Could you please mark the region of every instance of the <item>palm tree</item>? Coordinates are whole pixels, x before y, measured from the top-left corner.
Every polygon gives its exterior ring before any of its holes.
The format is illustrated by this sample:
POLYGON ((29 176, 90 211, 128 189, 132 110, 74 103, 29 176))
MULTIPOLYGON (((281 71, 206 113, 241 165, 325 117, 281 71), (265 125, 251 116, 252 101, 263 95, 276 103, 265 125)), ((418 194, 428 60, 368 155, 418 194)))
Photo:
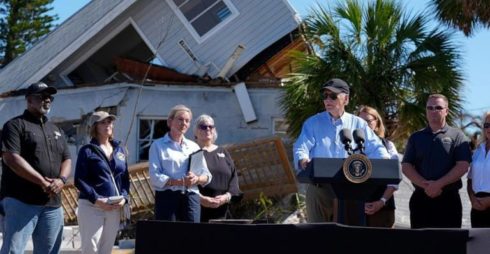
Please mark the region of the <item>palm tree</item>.
POLYGON ((436 9, 436 14, 441 21, 464 32, 465 36, 470 36, 474 31, 474 29, 480 26, 486 28, 490 28, 490 1, 486 0, 431 0, 431 5, 436 9))
POLYGON ((322 84, 332 77, 342 78, 351 85, 350 101, 347 110, 353 112, 361 105, 369 105, 378 109, 383 116, 387 127, 387 137, 401 142, 412 132, 425 126, 425 105, 428 95, 432 93, 441 93, 449 98, 451 111, 448 118, 449 122, 456 117, 456 112, 460 112, 462 100, 459 96, 462 88, 462 75, 459 66, 460 56, 451 40, 451 33, 436 29, 429 31, 426 19, 420 15, 411 16, 404 14, 399 4, 388 0, 378 0, 362 5, 357 1, 349 0, 340 4, 330 11, 321 6, 310 11, 303 24, 303 35, 314 50, 315 54, 296 52, 294 56, 297 62, 297 71, 291 75, 285 87, 286 91, 281 102, 290 126, 289 131, 292 137, 299 135, 303 121, 313 114, 324 110, 320 93, 322 84))

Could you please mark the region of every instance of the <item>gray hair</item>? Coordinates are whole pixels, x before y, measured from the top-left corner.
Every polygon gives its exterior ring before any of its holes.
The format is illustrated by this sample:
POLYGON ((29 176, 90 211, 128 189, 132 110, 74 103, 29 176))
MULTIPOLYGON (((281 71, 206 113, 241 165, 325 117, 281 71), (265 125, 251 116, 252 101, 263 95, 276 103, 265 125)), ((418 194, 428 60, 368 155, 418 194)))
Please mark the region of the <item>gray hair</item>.
MULTIPOLYGON (((203 114, 196 118, 196 119, 194 122, 194 136, 197 137, 197 133, 199 130, 199 125, 203 124, 204 122, 208 122, 213 125, 215 125, 214 120, 212 117, 206 114, 203 114)), ((215 142, 217 140, 218 134, 215 126, 212 131, 213 135, 213 142, 215 142)))

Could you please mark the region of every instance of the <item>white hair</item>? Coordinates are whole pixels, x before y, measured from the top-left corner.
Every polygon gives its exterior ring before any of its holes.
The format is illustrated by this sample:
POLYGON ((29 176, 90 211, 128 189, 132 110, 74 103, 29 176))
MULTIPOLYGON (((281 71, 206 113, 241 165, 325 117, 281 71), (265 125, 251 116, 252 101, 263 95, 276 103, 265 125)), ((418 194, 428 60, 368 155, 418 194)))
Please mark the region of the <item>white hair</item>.
MULTIPOLYGON (((198 116, 195 121, 194 124, 194 136, 197 137, 197 133, 199 129, 199 125, 204 124, 202 123, 207 122, 213 125, 215 125, 214 120, 212 117, 206 114, 201 114, 203 115, 198 116)), ((213 134, 213 143, 217 140, 218 134, 216 128, 216 127, 211 130, 213 134)))

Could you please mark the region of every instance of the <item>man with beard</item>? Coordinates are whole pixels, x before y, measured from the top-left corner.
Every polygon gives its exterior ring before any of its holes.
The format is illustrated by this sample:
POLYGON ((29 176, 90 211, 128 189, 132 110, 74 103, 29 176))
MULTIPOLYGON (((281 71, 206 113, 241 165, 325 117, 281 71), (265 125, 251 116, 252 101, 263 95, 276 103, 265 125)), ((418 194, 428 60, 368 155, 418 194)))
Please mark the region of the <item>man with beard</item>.
POLYGON ((46 115, 49 111, 57 90, 41 82, 30 85, 27 89, 26 96, 27 108, 24 113, 10 120, 4 125, 1 140, 1 147, 3 162, 3 174, 1 184, 1 191, 5 213, 3 243, 0 253, 23 253, 28 239, 32 236, 34 252, 51 253, 58 253, 61 245, 63 226, 63 216, 60 193, 70 173, 71 167, 70 154, 62 130, 47 119, 46 115))

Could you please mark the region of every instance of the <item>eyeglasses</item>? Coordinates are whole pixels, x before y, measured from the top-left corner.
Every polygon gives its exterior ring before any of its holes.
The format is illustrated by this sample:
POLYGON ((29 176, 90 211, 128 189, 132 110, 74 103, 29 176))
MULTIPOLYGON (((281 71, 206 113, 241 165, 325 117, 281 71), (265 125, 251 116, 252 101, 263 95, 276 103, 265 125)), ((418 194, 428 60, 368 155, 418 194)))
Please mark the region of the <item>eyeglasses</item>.
POLYGON ((40 100, 43 101, 47 99, 50 99, 51 103, 52 102, 54 101, 54 97, 52 95, 44 94, 34 94, 30 96, 36 97, 35 98, 40 100))
POLYGON ((485 129, 490 128, 490 123, 489 122, 485 122, 483 126, 485 129))
POLYGON ((215 128, 213 125, 212 125, 199 125, 199 129, 204 130, 209 130, 207 129, 212 130, 215 128))
POLYGON ((329 98, 332 100, 336 100, 338 98, 338 94, 334 93, 324 93, 323 96, 324 100, 327 100, 329 98))
POLYGON ((446 108, 442 106, 428 106, 425 108, 429 111, 440 111, 444 109, 446 108))

